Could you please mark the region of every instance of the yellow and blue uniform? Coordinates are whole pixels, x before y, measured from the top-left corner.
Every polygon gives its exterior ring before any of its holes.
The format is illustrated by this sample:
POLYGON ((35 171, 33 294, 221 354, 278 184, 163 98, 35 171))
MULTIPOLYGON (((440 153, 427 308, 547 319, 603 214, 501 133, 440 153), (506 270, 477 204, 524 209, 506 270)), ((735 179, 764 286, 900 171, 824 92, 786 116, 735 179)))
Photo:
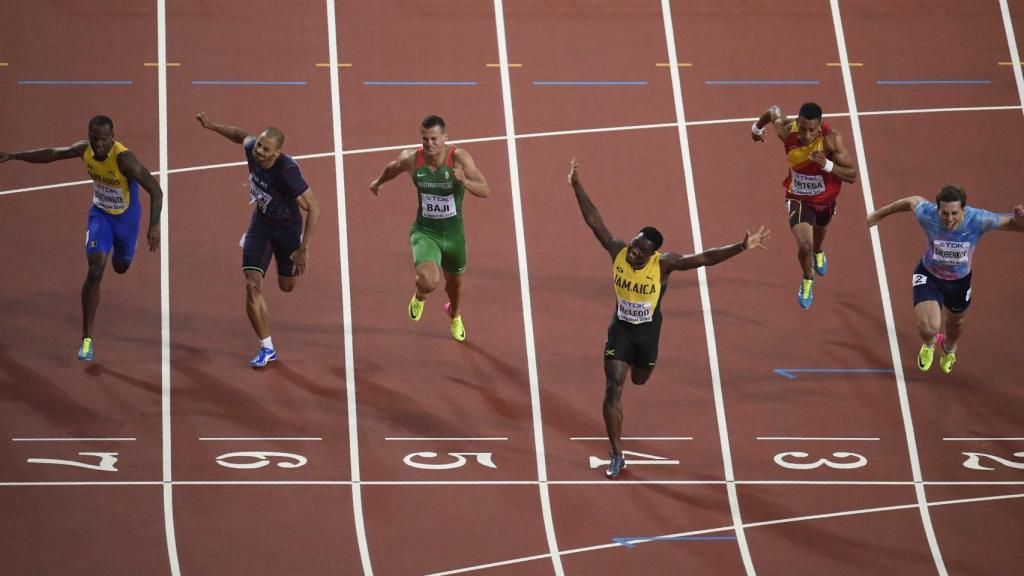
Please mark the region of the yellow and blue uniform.
POLYGON ((138 190, 139 184, 136 180, 127 176, 120 170, 117 160, 120 155, 128 150, 122 143, 115 141, 109 153, 102 159, 96 158, 91 145, 87 146, 82 158, 87 172, 93 181, 93 202, 89 213, 86 243, 86 253, 108 253, 113 249, 115 261, 132 261, 136 248, 141 214, 138 190))
POLYGON ((665 289, 660 268, 660 252, 655 252, 641 269, 633 269, 626 259, 628 247, 623 247, 614 259, 612 268, 617 305, 615 314, 609 327, 604 356, 606 360, 619 360, 640 368, 653 368, 657 357, 661 323, 660 303, 665 289))

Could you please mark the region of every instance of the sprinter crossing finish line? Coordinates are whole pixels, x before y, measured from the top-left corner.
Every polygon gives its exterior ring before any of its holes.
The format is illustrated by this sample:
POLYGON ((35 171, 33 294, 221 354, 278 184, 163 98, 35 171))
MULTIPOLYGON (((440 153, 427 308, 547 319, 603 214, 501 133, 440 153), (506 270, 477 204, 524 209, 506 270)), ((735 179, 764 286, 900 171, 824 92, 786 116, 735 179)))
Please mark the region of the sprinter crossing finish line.
POLYGON ((461 342, 467 338, 460 307, 462 279, 467 266, 466 240, 462 211, 465 190, 482 199, 490 195, 487 182, 468 152, 447 143, 446 127, 443 119, 433 115, 425 118, 420 127, 422 147, 403 151, 396 160, 389 163, 378 178, 370 184, 370 191, 377 196, 383 184, 404 172, 408 172, 416 188, 418 201, 416 217, 410 229, 410 241, 416 273, 416 290, 408 306, 409 319, 417 322, 422 316, 426 296, 438 287, 443 271, 446 292, 450 301, 443 307, 450 318, 452 338, 461 342))

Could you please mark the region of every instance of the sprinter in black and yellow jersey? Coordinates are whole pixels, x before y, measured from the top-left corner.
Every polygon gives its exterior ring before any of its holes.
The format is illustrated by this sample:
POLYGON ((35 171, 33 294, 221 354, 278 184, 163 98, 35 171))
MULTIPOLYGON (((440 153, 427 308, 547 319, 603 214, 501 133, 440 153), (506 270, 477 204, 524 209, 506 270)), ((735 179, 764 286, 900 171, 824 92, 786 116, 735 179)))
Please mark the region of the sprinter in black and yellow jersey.
POLYGON ((715 265, 753 247, 763 247, 771 233, 762 226, 756 233, 747 232, 743 240, 734 244, 710 249, 699 254, 689 255, 658 251, 662 243, 662 235, 654 227, 645 227, 628 243, 612 235, 605 225, 599 212, 587 195, 580 181, 577 162, 574 157, 568 177, 584 219, 613 261, 612 268, 617 305, 616 312, 612 319, 604 352, 604 369, 606 378, 603 415, 611 446, 610 463, 605 476, 616 479, 625 465, 621 445, 622 409, 621 398, 626 375, 630 373, 633 384, 645 384, 655 368, 662 319, 660 305, 670 272, 715 265))
POLYGON ((90 119, 88 126, 88 139, 77 142, 68 147, 39 149, 12 153, 0 152, 0 164, 13 159, 33 163, 46 163, 66 159, 81 159, 88 174, 93 181, 93 201, 89 214, 85 245, 88 270, 81 292, 82 320, 82 339, 78 353, 79 360, 92 361, 94 356, 92 329, 100 298, 100 288, 108 258, 113 252, 112 267, 119 275, 127 272, 133 260, 136 248, 141 215, 141 209, 138 189, 140 185, 150 195, 150 204, 147 240, 151 252, 157 251, 160 243, 160 218, 163 194, 158 182, 126 146, 114 139, 113 122, 108 116, 97 115, 90 119))
POLYGON ((408 306, 408 313, 411 321, 418 321, 422 316, 426 295, 437 289, 443 272, 446 293, 450 299, 444 308, 449 317, 452 337, 459 342, 466 340, 466 330, 462 319, 460 304, 463 275, 467 265, 467 254, 462 205, 465 192, 484 199, 489 195, 489 186, 468 151, 447 143, 447 132, 444 120, 440 116, 430 115, 423 120, 420 127, 422 148, 403 150, 397 159, 389 163, 378 178, 370 184, 370 191, 377 196, 383 184, 405 172, 409 174, 417 190, 418 204, 417 214, 410 230, 410 241, 416 274, 415 292, 408 306))

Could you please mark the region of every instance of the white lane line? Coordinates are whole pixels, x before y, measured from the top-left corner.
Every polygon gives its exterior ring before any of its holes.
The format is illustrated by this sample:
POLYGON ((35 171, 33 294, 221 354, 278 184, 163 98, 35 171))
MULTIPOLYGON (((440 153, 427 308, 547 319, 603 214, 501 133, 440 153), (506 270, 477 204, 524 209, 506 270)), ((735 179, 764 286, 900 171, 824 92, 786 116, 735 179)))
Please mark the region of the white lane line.
MULTIPOLYGON (((923 527, 938 575, 945 576, 947 572, 931 520, 921 470, 906 383, 903 371, 883 255, 877 226, 869 229, 884 313, 891 357, 893 363, 910 462, 923 527)), ((832 16, 840 58, 856 154, 860 161, 859 176, 867 213, 873 212, 874 207, 867 161, 858 115, 856 99, 838 0, 830 0, 832 16)))
POLYGON ((1017 88, 1019 101, 1024 105, 1024 73, 1021 68, 1021 62, 1017 45, 1015 34, 1007 0, 999 0, 1000 7, 1006 35, 1017 88))
POLYGON ((161 357, 161 426, 163 499, 164 525, 171 576, 180 576, 174 520, 171 418, 170 328, 169 273, 169 221, 168 128, 166 6, 166 0, 157 0, 157 40, 158 58, 157 62, 158 92, 159 183, 164 194, 161 216, 160 275, 161 357))
MULTIPOLYGON (((694 437, 661 437, 625 436, 620 439, 623 440, 631 440, 654 441, 692 441, 694 437)), ((606 441, 608 440, 607 436, 603 436, 599 437, 570 437, 570 441, 606 441)))
POLYGON ((555 576, 563 576, 564 572, 559 551, 552 514, 547 479, 545 447, 534 334, 532 319, 532 307, 527 260, 527 255, 519 174, 517 147, 509 68, 508 50, 502 0, 494 0, 495 24, 499 57, 506 139, 514 220, 524 327, 525 348, 528 366, 532 415, 532 419, 541 510, 549 552, 555 576))
MULTIPOLYGON (((904 480, 849 481, 839 480, 740 480, 733 483, 737 485, 762 486, 914 486, 916 482, 904 480)), ((359 483, 365 486, 458 486, 462 485, 485 486, 530 486, 540 484, 535 480, 422 480, 394 481, 382 480, 374 481, 364 480, 359 483)), ((676 486, 711 486, 728 484, 723 480, 619 480, 612 482, 605 480, 553 480, 546 483, 550 485, 602 486, 611 487, 622 485, 676 486)), ((171 482, 175 485, 203 486, 230 485, 248 485, 303 486, 307 485, 350 486, 353 482, 346 480, 181 480, 171 482)), ((71 481, 67 482, 27 481, 0 482, 0 487, 43 486, 107 486, 130 485, 161 485, 166 483, 155 481, 71 481)), ((988 486, 1024 486, 1024 480, 986 481, 932 481, 923 483, 929 486, 983 487, 988 486)))
POLYGON ((386 437, 385 441, 507 441, 508 437, 386 437))
POLYGON ((199 437, 198 440, 203 441, 319 441, 324 439, 320 437, 199 437))
MULTIPOLYGON (((851 516, 915 509, 919 506, 915 504, 859 509, 814 515, 803 516, 748 523, 743 528, 757 528, 777 525, 851 516)), ((443 572, 432 573, 425 576, 450 576, 544 559, 547 555, 534 555, 460 568, 443 572)), ((931 502, 928 506, 945 506, 1024 498, 1024 494, 1011 494, 931 502)), ((657 536, 661 538, 683 537, 734 531, 734 526, 717 527, 657 536)), ((563 555, 579 554, 622 547, 621 543, 605 543, 605 544, 562 550, 563 555)))
POLYGON ((880 438, 876 437, 756 437, 757 440, 768 441, 880 441, 880 438))
POLYGON ((972 437, 947 437, 942 439, 945 441, 1024 441, 1024 437, 972 437))
POLYGON ((117 438, 113 437, 61 437, 57 438, 11 438, 12 442, 77 442, 81 441, 96 442, 125 442, 136 441, 136 438, 132 437, 117 438))
MULTIPOLYGON (((677 128, 678 123, 660 123, 656 124, 611 127, 519 134, 514 138, 521 139, 605 133, 639 130, 677 128)), ((981 107, 941 108, 859 112, 859 116, 967 112, 1023 110, 1023 106, 988 106, 981 107)), ((21 193, 92 184, 91 180, 75 181, 0 191, 0 196, 21 193)), ((245 166, 246 162, 230 162, 172 169, 167 173, 174 174, 245 166)), ((407 144, 341 151, 343 156, 416 148, 419 144, 411 143, 407 144)), ((686 122, 686 126, 695 126, 750 123, 757 118, 724 119, 686 122)), ((502 141, 506 140, 507 136, 497 136, 449 141, 455 144, 502 141)), ((314 153, 292 156, 297 160, 325 158, 336 156, 334 152, 314 153)), ((827 117, 849 117, 849 113, 832 113, 823 115, 827 117)), ((155 176, 161 172, 153 172, 155 176)))
POLYGON ((346 387, 346 397, 354 524, 364 576, 372 576, 373 572, 363 514, 357 418, 356 387, 354 364, 351 297, 345 178, 343 148, 338 49, 335 6, 334 0, 325 0, 329 56, 332 115, 332 125, 334 148, 332 155, 334 159, 337 194, 337 211, 343 315, 343 339, 346 387))
MULTIPOLYGON (((702 310, 708 351, 717 425, 722 455, 723 467, 731 517, 734 524, 738 547, 747 576, 754 576, 756 572, 744 531, 737 491, 734 482, 735 478, 721 380, 706 268, 701 266, 697 271, 702 310)), ((661 0, 668 59, 673 91, 679 142, 682 158, 687 200, 695 253, 703 251, 691 156, 690 152, 676 48, 676 43, 669 0, 661 0)))

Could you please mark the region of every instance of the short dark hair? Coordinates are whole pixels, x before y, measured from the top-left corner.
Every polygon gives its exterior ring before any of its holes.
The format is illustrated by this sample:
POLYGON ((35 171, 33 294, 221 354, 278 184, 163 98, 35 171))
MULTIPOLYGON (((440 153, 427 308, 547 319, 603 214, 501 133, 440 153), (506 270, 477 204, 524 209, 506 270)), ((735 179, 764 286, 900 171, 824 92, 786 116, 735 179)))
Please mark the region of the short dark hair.
POLYGON ((285 139, 283 132, 279 129, 275 127, 268 127, 262 132, 277 143, 277 147, 280 148, 282 147, 285 139))
POLYGON ((112 119, 104 115, 96 115, 90 119, 88 126, 90 130, 94 127, 98 127, 107 126, 113 131, 113 123, 112 119))
POLYGON ((966 208, 967 204, 967 195, 965 190, 960 187, 952 185, 947 185, 942 187, 936 196, 936 204, 938 205, 942 202, 960 202, 962 208, 966 208))
POLYGON ((823 114, 821 106, 813 102, 807 102, 802 105, 799 110, 799 116, 809 120, 821 119, 823 114))
POLYGON ((648 226, 643 228, 640 232, 641 235, 653 244, 653 248, 656 250, 661 247, 663 240, 663 236, 656 228, 648 226))
POLYGON ((434 115, 429 115, 422 121, 421 126, 426 129, 432 128, 436 126, 440 126, 442 133, 446 131, 446 125, 444 120, 440 116, 434 115))

